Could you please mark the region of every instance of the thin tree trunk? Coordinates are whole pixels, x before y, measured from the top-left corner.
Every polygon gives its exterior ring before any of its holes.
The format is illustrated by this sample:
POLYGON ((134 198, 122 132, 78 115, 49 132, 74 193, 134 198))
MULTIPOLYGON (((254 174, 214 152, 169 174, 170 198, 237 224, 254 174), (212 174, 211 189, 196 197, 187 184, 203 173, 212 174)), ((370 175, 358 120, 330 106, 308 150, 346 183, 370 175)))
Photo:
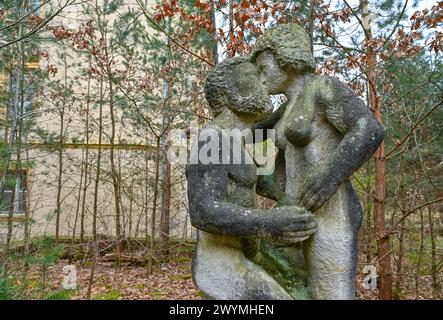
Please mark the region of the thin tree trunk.
POLYGON ((432 295, 433 299, 439 299, 440 290, 439 286, 438 277, 438 271, 437 269, 438 265, 437 260, 437 252, 435 235, 433 215, 432 214, 432 210, 431 206, 428 206, 428 217, 430 229, 431 251, 431 266, 432 288, 432 295))
POLYGON ((217 37, 216 12, 216 8, 214 0, 210 0, 211 12, 211 18, 212 26, 214 31, 211 36, 212 36, 212 43, 211 58, 210 60, 215 66, 218 62, 218 42, 217 37))
MULTIPOLYGON (((83 248, 85 232, 85 221, 86 201, 86 197, 88 184, 89 156, 89 122, 90 100, 90 88, 91 78, 90 73, 88 77, 87 87, 86 108, 85 135, 86 139, 85 152, 85 164, 84 162, 85 171, 83 185, 83 191, 82 202, 80 222, 81 226, 80 227, 81 230, 80 235, 80 240, 81 244, 80 248, 83 248)), ((91 61, 88 65, 91 66, 91 61)))
MULTIPOLYGON (((25 220, 24 225, 25 223, 24 230, 24 237, 23 258, 24 256, 23 263, 23 269, 22 278, 23 288, 24 288, 26 284, 26 280, 28 275, 30 263, 28 258, 30 254, 29 233, 29 226, 26 226, 27 222, 27 220, 25 220)), ((25 219, 29 219, 28 207, 25 210, 25 219)))
POLYGON ((314 40, 314 30, 315 14, 315 10, 316 0, 311 0, 310 2, 310 6, 309 11, 310 9, 309 24, 309 33, 308 31, 310 45, 310 49, 313 54, 314 50, 314 44, 313 46, 314 40))
MULTIPOLYGON (((24 89, 23 91, 24 84, 23 73, 24 69, 23 46, 19 45, 21 53, 19 56, 19 66, 17 69, 17 85, 15 95, 16 98, 13 110, 13 120, 17 125, 17 129, 11 132, 11 140, 16 141, 16 153, 15 184, 11 191, 11 206, 8 212, 7 230, 5 254, 5 262, 9 259, 11 244, 13 228, 13 216, 16 204, 19 205, 20 189, 21 181, 20 177, 21 173, 21 156, 22 134, 22 127, 23 121, 22 117, 23 113, 24 97, 24 89), (13 138, 17 135, 16 139, 13 138)), ((4 272, 7 273, 7 262, 4 266, 4 272)), ((6 180, 7 171, 4 175, 6 180)), ((12 157, 12 150, 9 159, 12 157)), ((9 169, 9 164, 7 170, 9 169)))
MULTIPOLYGON (((148 193, 149 175, 149 153, 148 149, 145 150, 144 161, 145 166, 144 171, 144 213, 145 223, 144 227, 145 239, 146 243, 148 243, 149 233, 148 228, 149 230, 148 223, 149 219, 148 218, 148 197, 149 191, 148 193)), ((146 147, 148 145, 147 130, 146 128, 145 133, 145 143, 146 147)))
POLYGON ((100 174, 101 166, 101 149, 102 137, 103 105, 103 79, 101 76, 100 80, 99 105, 99 127, 98 144, 97 157, 96 172, 94 184, 93 213, 92 211, 92 234, 93 242, 91 247, 92 251, 92 255, 93 259, 90 273, 88 281, 88 285, 86 299, 89 300, 91 299, 92 286, 94 281, 95 269, 99 252, 99 247, 97 241, 97 225, 98 203, 98 191, 100 174))
MULTIPOLYGON (((119 183, 120 204, 121 216, 121 224, 122 230, 121 228, 122 242, 127 242, 126 228, 127 226, 127 216, 125 207, 123 205, 124 195, 122 195, 122 187, 123 189, 122 183, 119 183)), ((119 180, 120 182, 122 177, 121 170, 121 154, 118 150, 117 153, 117 165, 118 169, 117 169, 119 180)), ((118 139, 119 141, 121 137, 119 135, 118 139)))
POLYGON ((13 227, 13 223, 14 203, 14 199, 16 195, 15 190, 17 188, 12 188, 12 193, 11 197, 12 201, 11 206, 9 209, 8 213, 7 230, 6 243, 4 255, 4 272, 6 272, 8 263, 7 262, 9 258, 11 245, 13 227))
POLYGON ((76 235, 78 219, 80 210, 81 194, 83 182, 83 178, 84 172, 83 168, 84 156, 84 148, 82 151, 82 156, 80 168, 81 172, 80 173, 80 181, 78 187, 79 185, 77 200, 76 208, 75 217, 73 229, 72 240, 72 244, 74 244, 76 239, 76 235))
POLYGON ((133 226, 132 228, 133 223, 132 219, 133 211, 134 193, 133 195, 134 183, 134 179, 135 175, 132 175, 130 190, 130 197, 129 201, 130 201, 129 205, 128 220, 128 233, 126 237, 127 237, 128 252, 130 253, 131 251, 131 237, 133 226))
MULTIPOLYGON (((373 235, 371 215, 371 204, 372 200, 369 194, 368 193, 371 192, 371 183, 369 179, 366 179, 366 188, 367 192, 369 192, 365 194, 365 213, 366 219, 365 224, 366 252, 365 257, 366 255, 366 261, 368 264, 372 262, 372 251, 373 235)), ((370 166, 369 161, 366 165, 366 177, 370 176, 370 166)))
POLYGON ((418 255, 418 259, 416 269, 415 290, 415 298, 418 299, 419 297, 419 283, 422 261, 424 246, 424 219, 422 209, 419 210, 420 214, 420 245, 418 255))
MULTIPOLYGON (((162 195, 164 197, 162 201, 163 205, 162 216, 162 226, 161 230, 162 238, 162 256, 165 257, 169 255, 170 228, 170 216, 171 194, 171 166, 169 161, 166 161, 166 173, 164 185, 164 189, 162 195)), ((169 150, 169 142, 167 142, 166 150, 169 150)))
MULTIPOLYGON (((161 249, 162 256, 167 256, 169 253, 169 230, 170 208, 170 166, 167 158, 170 123, 170 112, 169 107, 171 95, 169 80, 165 79, 163 81, 163 101, 162 130, 161 141, 162 161, 161 184, 161 233, 162 251, 161 249)), ((169 39, 166 35, 165 40, 165 44, 167 52, 165 59, 165 64, 169 63, 170 55, 170 46, 169 39)), ((169 33, 171 27, 169 18, 165 18, 166 31, 169 33)))
MULTIPOLYGON (((23 234, 24 240, 24 254, 25 260, 24 258, 23 279, 23 284, 25 284, 25 280, 27 279, 27 275, 29 270, 29 259, 28 259, 30 251, 30 214, 29 209, 30 211, 29 201, 30 191, 29 184, 30 186, 29 180, 27 180, 27 190, 26 205, 24 219, 25 217, 24 226, 24 230, 23 234)), ((26 162, 28 165, 29 161, 29 148, 26 148, 25 155, 26 153, 26 162)), ((26 131, 25 136, 25 141, 27 142, 28 141, 27 137, 28 131, 26 131)), ((28 179, 28 175, 26 175, 27 179, 28 179)))
POLYGON ((92 247, 91 245, 92 253, 91 251, 92 260, 92 264, 89 277, 88 279, 88 283, 86 299, 89 300, 91 299, 91 295, 94 278, 96 263, 97 263, 98 247, 98 246, 96 242, 93 242, 92 247))
POLYGON ((117 253, 121 254, 122 250, 121 227, 120 197, 120 186, 117 168, 116 168, 114 151, 115 135, 115 119, 114 110, 113 89, 112 78, 109 82, 110 90, 110 102, 109 106, 110 114, 111 126, 110 149, 110 156, 111 172, 114 192, 115 210, 115 229, 117 244, 117 253))
MULTIPOLYGON (((21 83, 23 75, 23 70, 22 66, 24 62, 23 53, 24 55, 24 42, 20 41, 18 44, 18 49, 17 60, 20 64, 20 67, 15 69, 16 71, 15 88, 13 88, 11 81, 11 89, 14 89, 14 99, 12 102, 11 107, 12 122, 11 129, 9 135, 8 134, 9 130, 6 131, 5 138, 7 141, 7 146, 8 144, 6 155, 3 162, 3 168, 0 180, 0 194, 3 194, 6 179, 9 168, 10 161, 13 153, 13 145, 14 145, 17 128, 17 111, 19 107, 20 99, 21 83)), ((22 37, 21 36, 23 32, 23 27, 20 23, 18 33, 18 37, 22 37)), ((20 18, 20 11, 17 16, 20 18)))
MULTIPOLYGON (((392 279, 390 249, 390 238, 388 233, 386 233, 385 222, 385 161, 384 156, 385 154, 384 145, 383 141, 375 153, 375 201, 374 205, 375 215, 375 231, 378 241, 378 258, 380 274, 380 282, 379 299, 388 300, 392 298, 392 279)), ((377 89, 376 53, 371 45, 372 36, 370 14, 367 0, 360 0, 360 4, 362 11, 363 22, 364 26, 365 40, 368 49, 367 56, 367 65, 366 72, 369 89, 370 107, 378 121, 382 124, 381 103, 381 98, 378 94, 377 89)))
POLYGON ((85 217, 86 197, 87 184, 88 176, 88 153, 86 149, 85 151, 86 155, 84 165, 84 175, 83 186, 81 187, 82 191, 81 209, 80 218, 80 247, 82 251, 83 249, 84 240, 85 234, 85 217))
POLYGON ((152 269, 154 252, 155 236, 156 218, 158 191, 160 172, 160 137, 157 137, 156 149, 155 168, 154 194, 153 197, 153 205, 151 217, 151 227, 149 247, 150 256, 149 261, 149 273, 152 273, 152 269))
MULTIPOLYGON (((400 298, 401 286, 403 278, 403 264, 404 250, 405 228, 405 218, 401 222, 400 228, 399 245, 398 256, 396 273, 395 292, 395 298, 398 299, 400 298)), ((401 213, 402 217, 406 212, 406 199, 405 186, 406 182, 405 181, 404 158, 400 159, 400 167, 399 171, 401 177, 400 186, 399 198, 402 209, 401 213)))
MULTIPOLYGON (((228 0, 228 6, 229 14, 228 18, 229 26, 229 40, 231 44, 234 40, 234 21, 233 4, 233 0, 228 0)), ((227 53, 227 57, 230 58, 235 56, 235 50, 233 45, 232 49, 233 47, 232 51, 228 50, 227 53)))
POLYGON ((63 174, 63 152, 64 130, 64 118, 65 114, 67 87, 68 89, 67 82, 67 78, 68 69, 66 57, 66 50, 63 55, 64 61, 64 70, 65 68, 64 77, 64 86, 63 99, 62 103, 61 110, 59 110, 60 114, 60 125, 59 138, 58 161, 58 169, 59 167, 58 174, 57 190, 56 201, 56 222, 55 241, 58 242, 60 230, 59 231, 60 225, 61 203, 62 176, 63 174))
POLYGON ((98 203, 98 191, 100 175, 101 165, 101 149, 102 137, 103 123, 102 125, 103 119, 103 79, 101 76, 100 81, 100 90, 99 113, 99 126, 98 141, 97 160, 95 180, 94 189, 93 209, 92 218, 92 232, 93 240, 96 241, 97 239, 97 225, 98 203))
MULTIPOLYGON (((106 74, 109 87, 109 106, 111 127, 110 142, 110 153, 109 157, 110 161, 112 182, 114 194, 115 220, 115 226, 116 248, 119 257, 122 251, 121 222, 120 193, 120 180, 118 176, 118 172, 115 161, 115 137, 116 133, 115 126, 115 110, 114 97, 113 74, 111 68, 112 59, 108 48, 106 27, 101 19, 102 14, 105 10, 98 9, 100 5, 97 0, 95 3, 95 9, 97 17, 98 25, 103 44, 104 54, 104 61, 100 61, 101 57, 98 57, 98 61, 102 69, 106 74)), ((116 264, 118 268, 120 264, 120 259, 117 259, 116 264)))

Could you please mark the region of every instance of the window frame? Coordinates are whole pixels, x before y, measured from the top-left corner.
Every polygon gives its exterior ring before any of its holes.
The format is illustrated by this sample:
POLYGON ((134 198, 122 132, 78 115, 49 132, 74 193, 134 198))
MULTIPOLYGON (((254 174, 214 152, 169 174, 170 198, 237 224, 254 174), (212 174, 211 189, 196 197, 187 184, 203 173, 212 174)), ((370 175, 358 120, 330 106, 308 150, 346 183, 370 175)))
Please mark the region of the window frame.
MULTIPOLYGON (((18 170, 10 169, 8 171, 8 175, 16 174, 17 171, 21 171, 22 175, 25 177, 24 190, 20 192, 24 195, 24 199, 22 200, 22 204, 16 203, 16 199, 12 199, 11 204, 14 208, 12 214, 13 218, 21 218, 25 216, 29 211, 29 189, 30 191, 29 183, 29 169, 24 169, 18 170), (24 206, 24 210, 20 210, 20 205, 23 209, 24 206), (17 205, 19 210, 15 210, 17 205)), ((4 210, 0 207, 0 221, 4 220, 4 217, 8 217, 10 213, 9 210, 4 210)), ((4 190, 3 192, 12 192, 12 188, 11 190, 4 190)), ((20 197, 18 200, 20 201, 20 197)), ((9 202, 8 205, 9 208, 9 202)))

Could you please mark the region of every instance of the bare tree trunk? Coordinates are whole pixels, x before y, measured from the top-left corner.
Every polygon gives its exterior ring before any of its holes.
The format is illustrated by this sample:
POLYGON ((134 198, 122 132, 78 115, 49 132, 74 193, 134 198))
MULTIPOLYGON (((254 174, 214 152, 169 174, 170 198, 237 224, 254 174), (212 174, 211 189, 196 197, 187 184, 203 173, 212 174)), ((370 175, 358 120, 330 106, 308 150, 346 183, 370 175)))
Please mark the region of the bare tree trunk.
MULTIPOLYGON (((115 225, 116 247, 118 255, 120 255, 122 251, 121 223, 120 192, 120 179, 118 176, 118 172, 115 161, 115 137, 116 133, 115 124, 115 108, 114 97, 113 74, 111 68, 112 58, 108 49, 107 36, 106 27, 101 19, 102 13, 106 10, 100 10, 99 7, 98 0, 95 3, 95 9, 97 17, 99 31, 103 40, 104 52, 104 61, 100 61, 100 57, 98 59, 102 69, 106 74, 109 87, 109 106, 111 127, 110 142, 110 155, 109 157, 110 161, 112 182, 114 193, 115 221, 115 225)), ((119 259, 117 259, 117 268, 120 264, 119 259)))
POLYGON ((99 106, 99 124, 98 143, 97 158, 96 171, 94 187, 93 211, 92 216, 92 232, 93 240, 96 241, 97 239, 97 225, 98 203, 98 191, 100 175, 101 165, 101 147, 102 141, 103 119, 103 79, 101 76, 100 81, 100 91, 99 95, 100 99, 99 106))
MULTIPOLYGON (((375 213, 375 232, 378 239, 378 258, 380 273, 380 286, 379 295, 380 299, 388 300, 392 298, 392 279, 390 249, 390 239, 385 227, 385 159, 384 142, 382 142, 375 154, 375 201, 374 205, 375 213)), ((366 70, 367 80, 369 88, 370 106, 373 111, 376 118, 382 123, 381 104, 381 98, 378 94, 377 90, 376 53, 371 45, 372 36, 371 27, 371 19, 367 0, 360 0, 360 5, 362 10, 363 24, 365 36, 365 40, 368 49, 367 56, 367 66, 366 70)))
MULTIPOLYGON (((121 215, 121 227, 122 227, 121 231, 122 243, 125 242, 127 243, 126 226, 127 228, 127 217, 126 210, 123 204, 124 196, 122 190, 123 186, 121 182, 120 184, 119 182, 120 205, 121 215)), ((117 151, 117 169, 119 180, 120 182, 122 177, 121 170, 121 152, 117 151)), ((120 136, 119 135, 118 140, 120 140, 120 136)))
POLYGON ((65 113, 67 88, 68 88, 67 82, 68 76, 67 78, 68 68, 66 57, 66 50, 63 54, 64 62, 64 86, 63 99, 62 103, 61 110, 59 110, 60 116, 59 144, 58 155, 58 179, 57 184, 56 207, 56 223, 55 240, 57 243, 59 239, 60 227, 61 202, 62 177, 63 175, 63 153, 64 131, 64 119, 65 113))
MULTIPOLYGON (((11 130, 7 130, 5 136, 8 145, 7 149, 6 156, 3 161, 3 169, 1 173, 0 184, 0 194, 3 194, 6 179, 9 168, 9 166, 13 152, 13 148, 17 129, 17 112, 19 107, 21 91, 23 89, 21 88, 23 73, 23 66, 24 42, 20 41, 18 45, 18 51, 17 60, 19 63, 19 68, 14 68, 16 71, 16 75, 14 93, 14 99, 11 104, 11 109, 12 121, 11 130)), ((20 38, 23 32, 23 27, 20 23, 18 33, 18 35, 20 38)), ((11 90, 13 87, 11 81, 11 90)), ((7 111, 7 118, 9 114, 7 111)), ((20 13, 18 15, 20 18, 20 13)), ((12 75, 15 73, 13 71, 12 75)))
POLYGON ((91 247, 92 264, 89 277, 88 279, 88 283, 86 299, 89 300, 91 299, 91 295, 94 278, 96 263, 97 263, 98 247, 97 243, 95 242, 94 241, 91 247))
POLYGON ((418 258, 416 269, 415 290, 415 298, 418 299, 419 297, 419 284, 420 274, 422 262, 424 246, 424 219, 422 210, 421 209, 419 210, 420 214, 420 245, 419 249, 418 258))
POLYGON ((215 66, 218 62, 218 42, 217 38, 216 11, 216 7, 214 1, 215 0, 210 0, 211 12, 211 20, 214 32, 212 34, 212 49, 210 62, 211 61, 215 66))
MULTIPOLYGON (((371 183, 369 179, 366 179, 366 189, 367 193, 365 195, 365 215, 366 219, 365 224, 366 252, 365 257, 366 255, 366 262, 371 264, 372 260, 372 251, 373 235, 371 215, 371 204, 372 200, 369 194, 370 191, 371 193, 371 183)), ((366 176, 370 176, 370 166, 369 161, 366 165, 366 176)))
POLYGON ((157 137, 156 149, 155 168, 154 194, 153 197, 153 205, 151 217, 151 227, 149 247, 150 248, 149 253, 150 251, 149 265, 148 270, 149 268, 149 273, 152 273, 152 266, 154 251, 155 237, 156 215, 157 207, 158 191, 160 171, 160 137, 157 137))
MULTIPOLYGON (((25 285, 29 269, 29 259, 28 259, 30 251, 30 221, 31 223, 30 214, 29 198, 30 192, 29 186, 30 184, 28 180, 26 182, 27 193, 25 212, 25 218, 23 232, 23 240, 24 244, 23 249, 23 254, 25 258, 23 268, 23 285, 25 285)), ((26 158, 26 163, 29 164, 29 148, 26 148, 25 152, 26 158)), ((25 134, 25 142, 28 143, 28 134, 30 130, 26 129, 25 134)), ((28 129, 29 124, 25 125, 28 129)), ((25 179, 28 179, 28 175, 27 174, 25 179)))
POLYGON ((431 266, 432 288, 432 295, 433 299, 439 299, 440 289, 438 279, 438 273, 437 252, 435 235, 434 222, 432 212, 432 206, 428 206, 428 217, 430 229, 431 251, 431 266))
MULTIPOLYGON (((146 148, 144 156, 144 162, 145 166, 144 171, 144 217, 145 223, 144 228, 145 240, 147 244, 148 242, 149 235, 148 216, 149 209, 148 202, 149 202, 148 198, 149 192, 148 193, 149 177, 149 152, 148 148, 146 148)), ((147 128, 145 131, 145 145, 147 146, 149 142, 148 143, 147 128)))
POLYGON ((60 136, 59 140, 58 161, 59 170, 58 175, 57 194, 56 199, 56 222, 55 241, 58 242, 59 238, 60 215, 61 211, 61 189, 62 185, 63 165, 63 143, 64 121, 64 113, 63 110, 60 114, 60 136))
POLYGON ((80 218, 80 248, 83 249, 84 240, 85 234, 85 217, 86 197, 87 184, 88 176, 88 152, 89 151, 85 150, 86 155, 84 163, 84 175, 83 186, 81 187, 82 191, 81 209, 80 218))
MULTIPOLYGON (((228 6, 229 14, 228 18, 229 24, 229 40, 231 44, 234 40, 234 21, 233 4, 233 0, 228 0, 228 6)), ((227 53, 227 57, 230 58, 235 56, 235 51, 234 48, 232 52, 228 50, 227 53)))
MULTIPOLYGON (((405 228, 405 219, 403 219, 400 226, 399 247, 397 265, 396 273, 395 292, 395 298, 398 299, 400 298, 401 286, 403 278, 403 264, 404 250, 405 228)), ((406 199, 405 186, 406 182, 405 179, 404 160, 403 155, 400 161, 400 167, 399 172, 401 176, 399 197, 401 207, 402 207, 401 215, 403 216, 406 212, 406 199)))
POLYGON ((134 179, 135 175, 132 175, 130 189, 130 197, 129 201, 130 201, 129 205, 128 220, 128 233, 126 237, 127 237, 128 252, 130 253, 131 251, 131 238, 133 221, 132 220, 133 211, 134 193, 133 195, 134 187, 134 179))
MULTIPOLYGON (((86 108, 85 131, 86 144, 85 147, 85 161, 84 165, 85 171, 83 185, 83 194, 82 198, 81 217, 80 222, 81 226, 80 239, 81 244, 80 248, 83 248, 85 232, 85 221, 86 201, 86 197, 88 184, 89 156, 89 122, 90 100, 90 86, 91 78, 90 73, 88 77, 87 87, 86 108)), ((89 66, 92 65, 90 61, 89 66)))
MULTIPOLYGON (((29 198, 30 190, 28 186, 30 185, 29 181, 28 179, 27 181, 27 192, 28 198, 27 196, 26 201, 24 228, 23 236, 24 240, 24 255, 25 259, 24 260, 23 277, 23 282, 25 285, 25 279, 27 279, 27 275, 29 270, 29 260, 26 258, 29 256, 30 252, 30 213, 29 198)), ((29 163, 29 148, 26 148, 25 152, 26 156, 26 163, 29 163)), ((28 141, 27 137, 28 131, 26 131, 25 136, 25 141, 28 141)), ((29 178, 27 174, 27 179, 29 178)))
POLYGON ((7 229, 6 243, 4 255, 4 270, 6 273, 8 263, 7 262, 9 258, 10 254, 11 242, 12 238, 13 226, 13 222, 14 204, 14 200, 16 195, 15 190, 15 188, 12 188, 12 196, 11 194, 12 203, 11 207, 10 207, 8 212, 7 229))
POLYGON ((93 240, 91 248, 92 250, 91 255, 93 260, 88 281, 88 283, 86 299, 90 300, 91 296, 92 288, 94 280, 95 270, 99 253, 99 248, 97 240, 97 225, 98 203, 98 190, 100 174, 101 166, 101 149, 102 137, 103 105, 103 77, 100 78, 99 105, 99 126, 98 143, 97 158, 96 171, 94 185, 93 211, 92 214, 92 236, 93 240))
MULTIPOLYGON (((15 209, 16 201, 19 201, 20 194, 19 193, 21 182, 20 176, 21 162, 22 133, 24 96, 24 74, 23 76, 24 68, 24 60, 23 53, 24 49, 22 43, 19 46, 19 56, 17 72, 17 76, 14 106, 12 112, 13 122, 18 126, 11 133, 11 140, 16 142, 15 184, 11 191, 11 206, 8 212, 7 230, 5 254, 5 259, 4 272, 7 273, 7 259, 9 258, 10 252, 13 228, 13 216, 15 209)), ((8 162, 8 166, 3 174, 5 178, 4 182, 5 182, 9 168, 9 160, 8 162)), ((7 156, 10 160, 12 156, 12 146, 11 148, 11 153, 7 156)), ((2 188, 1 192, 3 192, 2 188)))
MULTIPOLYGON (((165 257, 169 255, 170 228, 170 215, 171 193, 171 169, 170 162, 166 160, 166 174, 164 184, 164 188, 162 194, 162 222, 161 226, 162 244, 162 256, 165 257)), ((168 141, 166 149, 169 150, 169 143, 168 141)))
MULTIPOLYGON (((170 112, 169 108, 171 96, 170 85, 169 80, 165 79, 163 81, 163 104, 162 127, 161 142, 162 160, 161 183, 161 229, 162 251, 161 249, 162 256, 167 256, 169 253, 169 230, 170 208, 170 165, 167 158, 170 126, 170 112)), ((165 59, 165 64, 169 63, 170 55, 170 46, 169 39, 166 35, 165 40, 165 44, 167 52, 165 59)), ((169 33, 171 27, 169 18, 165 18, 166 31, 169 33)))
MULTIPOLYGON (((375 193, 376 197, 375 202, 375 232, 379 240, 378 247, 378 256, 380 268, 380 298, 386 300, 392 299, 392 275, 391 268, 390 245, 390 239, 389 234, 386 233, 385 222, 385 174, 384 145, 383 141, 376 153, 375 158, 376 178, 375 193)), ((381 110, 377 107, 376 115, 379 120, 381 120, 381 110)))
POLYGON ((310 45, 310 49, 313 54, 314 50, 314 44, 313 46, 314 40, 314 30, 315 14, 315 10, 316 0, 311 0, 310 2, 310 6, 309 11, 310 9, 309 24, 309 33, 308 31, 310 45))
POLYGON ((115 230, 117 242, 117 253, 121 254, 122 249, 122 245, 121 228, 121 222, 120 199, 120 183, 116 166, 115 161, 114 148, 115 140, 115 117, 114 113, 113 86, 111 78, 109 82, 110 90, 110 102, 109 106, 110 114, 111 126, 110 149, 110 156, 111 172, 114 192, 115 210, 115 230))
POLYGON ((76 239, 76 235, 78 219, 80 210, 80 204, 81 194, 83 183, 83 178, 84 172, 83 168, 84 156, 84 150, 82 150, 82 156, 80 168, 81 172, 80 173, 80 181, 78 187, 78 191, 76 208, 74 224, 73 228, 72 239, 72 244, 74 244, 76 239))

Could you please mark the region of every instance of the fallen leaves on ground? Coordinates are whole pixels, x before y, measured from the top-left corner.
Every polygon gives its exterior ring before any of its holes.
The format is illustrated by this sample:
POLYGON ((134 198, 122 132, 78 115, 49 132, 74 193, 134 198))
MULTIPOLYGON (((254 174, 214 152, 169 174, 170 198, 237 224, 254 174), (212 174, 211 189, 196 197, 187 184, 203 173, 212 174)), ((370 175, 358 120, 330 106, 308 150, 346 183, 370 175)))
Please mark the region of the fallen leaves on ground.
MULTIPOLYGON (((120 299, 142 300, 165 299, 175 299, 179 300, 186 299, 200 299, 198 291, 193 282, 191 272, 191 265, 190 261, 175 261, 159 264, 153 267, 152 273, 148 274, 148 268, 143 266, 135 266, 128 263, 123 264, 117 269, 114 262, 102 262, 99 260, 96 265, 94 275, 94 279, 91 291, 91 299, 115 300, 120 299)), ((68 260, 62 260, 55 265, 51 266, 48 270, 48 290, 58 290, 62 289, 63 277, 63 267, 68 264, 68 260)), ((77 271, 78 289, 71 299, 86 299, 91 267, 82 267, 76 264, 77 271)))

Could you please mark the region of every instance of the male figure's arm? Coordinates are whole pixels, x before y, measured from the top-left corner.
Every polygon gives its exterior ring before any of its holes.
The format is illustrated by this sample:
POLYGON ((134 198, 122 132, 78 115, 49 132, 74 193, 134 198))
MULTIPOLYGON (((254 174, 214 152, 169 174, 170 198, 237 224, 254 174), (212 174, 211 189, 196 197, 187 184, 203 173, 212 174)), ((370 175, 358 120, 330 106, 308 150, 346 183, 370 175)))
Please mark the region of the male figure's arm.
MULTIPOLYGON (((228 181, 229 164, 201 164, 200 159, 198 164, 191 164, 186 167, 186 174, 188 182, 188 197, 190 209, 190 219, 193 226, 204 231, 212 233, 245 237, 264 238, 276 238, 283 237, 287 239, 299 240, 308 236, 315 231, 315 217, 303 209, 295 207, 283 207, 264 210, 244 207, 225 201, 228 181)), ((199 150, 203 147, 206 142, 199 142, 199 150)), ((219 138, 220 144, 223 139, 219 138)), ((222 151, 220 146, 220 157, 222 151)))
POLYGON ((284 207, 262 210, 244 207, 224 201, 227 188, 227 173, 223 165, 188 165, 187 169, 188 187, 188 196, 190 208, 190 219, 193 226, 199 229, 212 233, 223 234, 246 237, 258 237, 262 238, 283 237, 293 238, 298 237, 304 237, 314 232, 315 226, 315 217, 304 210, 294 207, 284 207))

